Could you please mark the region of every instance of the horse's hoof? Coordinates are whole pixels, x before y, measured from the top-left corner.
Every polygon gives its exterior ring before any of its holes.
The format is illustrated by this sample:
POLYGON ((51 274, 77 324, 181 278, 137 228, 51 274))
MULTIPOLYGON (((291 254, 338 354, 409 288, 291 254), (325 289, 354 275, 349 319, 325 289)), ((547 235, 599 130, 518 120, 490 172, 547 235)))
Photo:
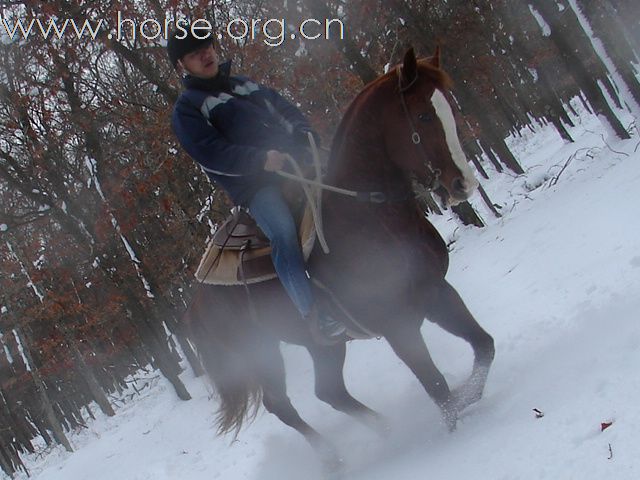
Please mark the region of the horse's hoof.
POLYGON ((385 439, 389 438, 390 434, 392 433, 392 429, 391 425, 388 420, 384 417, 378 414, 370 420, 366 422, 367 424, 380 438, 385 439))
POLYGON ((337 452, 337 451, 331 444, 323 442, 324 443, 316 447, 316 452, 321 462, 323 475, 325 479, 336 480, 340 479, 344 470, 344 462, 337 452))
POLYGON ((454 402, 458 411, 461 412, 473 404, 478 402, 481 398, 481 394, 475 390, 470 389, 466 384, 457 389, 452 392, 452 397, 454 398, 454 402))
POLYGON ((477 367, 468 380, 463 384, 452 392, 452 396, 457 410, 462 411, 471 405, 479 401, 482 397, 489 370, 489 367, 477 367))
POLYGON ((341 480, 344 478, 345 468, 345 464, 342 458, 341 458, 336 454, 330 458, 322 458, 322 466, 323 476, 325 480, 341 480))
POLYGON ((444 422, 448 429, 449 433, 455 432, 457 426, 458 412, 455 402, 451 400, 450 404, 441 408, 442 413, 444 422))

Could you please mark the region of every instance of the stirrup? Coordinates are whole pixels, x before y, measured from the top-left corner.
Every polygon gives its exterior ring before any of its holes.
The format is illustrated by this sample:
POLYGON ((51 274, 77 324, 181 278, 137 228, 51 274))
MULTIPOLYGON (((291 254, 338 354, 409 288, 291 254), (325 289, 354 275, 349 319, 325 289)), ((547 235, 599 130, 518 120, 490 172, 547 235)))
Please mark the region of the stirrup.
POLYGON ((345 326, 326 313, 318 310, 315 306, 307 318, 311 334, 314 341, 318 344, 324 346, 332 346, 348 340, 347 331, 345 326))

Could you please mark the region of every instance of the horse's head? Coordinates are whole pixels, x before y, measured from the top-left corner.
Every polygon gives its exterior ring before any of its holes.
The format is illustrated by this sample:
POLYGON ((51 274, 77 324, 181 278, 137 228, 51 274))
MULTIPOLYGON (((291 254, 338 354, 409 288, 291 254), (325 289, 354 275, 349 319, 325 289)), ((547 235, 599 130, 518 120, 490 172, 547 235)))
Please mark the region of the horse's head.
POLYGON ((433 190, 439 186, 444 188, 448 194, 447 203, 454 205, 468 199, 478 185, 461 146, 457 133, 456 125, 448 91, 451 84, 449 77, 440 68, 440 58, 439 47, 432 58, 417 60, 412 48, 405 54, 402 64, 398 66, 389 81, 395 81, 394 94, 388 98, 389 106, 386 110, 384 120, 384 143, 389 156, 400 168, 413 174, 418 182, 433 190))

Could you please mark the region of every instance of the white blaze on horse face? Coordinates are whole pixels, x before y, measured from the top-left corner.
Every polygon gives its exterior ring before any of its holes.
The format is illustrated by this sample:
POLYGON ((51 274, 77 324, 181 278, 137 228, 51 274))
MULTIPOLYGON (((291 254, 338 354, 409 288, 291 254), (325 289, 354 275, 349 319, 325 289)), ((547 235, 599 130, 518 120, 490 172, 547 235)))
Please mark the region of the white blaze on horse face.
POLYGON ((443 126, 448 147, 452 158, 455 164, 461 171, 465 189, 469 194, 477 188, 479 184, 473 173, 464 153, 458 137, 455 120, 452 109, 444 94, 436 88, 431 98, 431 102, 439 119, 443 126))

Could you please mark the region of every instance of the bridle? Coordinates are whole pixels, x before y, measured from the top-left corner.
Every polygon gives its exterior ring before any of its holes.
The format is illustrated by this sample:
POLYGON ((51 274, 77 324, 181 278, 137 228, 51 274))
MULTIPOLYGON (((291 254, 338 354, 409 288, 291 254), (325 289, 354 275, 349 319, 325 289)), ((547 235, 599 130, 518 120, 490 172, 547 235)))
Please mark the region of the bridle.
POLYGON ((404 93, 412 87, 418 81, 418 74, 406 85, 402 86, 402 65, 397 66, 398 84, 398 90, 402 107, 411 130, 411 141, 416 147, 419 153, 423 158, 423 164, 427 173, 426 177, 426 181, 418 181, 414 174, 412 174, 413 180, 424 185, 426 191, 430 192, 434 190, 440 185, 439 180, 441 174, 441 170, 433 167, 424 148, 420 135, 411 116, 407 106, 404 93))
MULTIPOLYGON (((423 157, 423 164, 426 171, 426 180, 419 180, 414 173, 410 174, 410 178, 415 190, 421 190, 413 195, 419 197, 431 192, 440 186, 441 170, 432 166, 424 147, 419 133, 412 119, 407 106, 404 93, 418 81, 418 75, 406 85, 402 85, 401 65, 397 67, 398 81, 398 88, 403 109, 411 130, 411 140, 418 150, 419 154, 423 157)), ((277 175, 328 191, 352 197, 361 202, 375 204, 381 204, 403 202, 411 198, 411 192, 399 192, 395 194, 378 191, 356 191, 325 184, 321 181, 305 179, 299 171, 296 175, 278 170, 277 175)), ((296 160, 291 159, 294 165, 296 160)))

